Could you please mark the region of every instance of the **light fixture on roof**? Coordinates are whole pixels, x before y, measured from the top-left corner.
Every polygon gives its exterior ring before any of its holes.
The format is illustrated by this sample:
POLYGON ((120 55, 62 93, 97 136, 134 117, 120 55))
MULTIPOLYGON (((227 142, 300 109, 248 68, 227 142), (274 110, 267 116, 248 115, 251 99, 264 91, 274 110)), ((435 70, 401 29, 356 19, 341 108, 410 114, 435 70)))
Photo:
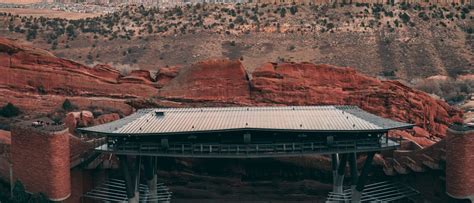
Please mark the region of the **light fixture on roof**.
POLYGON ((164 112, 162 111, 155 111, 155 115, 158 116, 164 116, 164 112))

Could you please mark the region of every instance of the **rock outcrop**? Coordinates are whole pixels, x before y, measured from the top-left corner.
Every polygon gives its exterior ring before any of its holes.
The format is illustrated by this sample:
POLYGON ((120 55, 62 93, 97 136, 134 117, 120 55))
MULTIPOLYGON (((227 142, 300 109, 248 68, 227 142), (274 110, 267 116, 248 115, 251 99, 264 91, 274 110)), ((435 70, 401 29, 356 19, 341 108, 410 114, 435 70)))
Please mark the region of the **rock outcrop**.
POLYGON ((111 66, 109 65, 103 64, 99 64, 95 66, 92 69, 94 75, 104 78, 108 78, 109 79, 113 82, 113 81, 117 81, 121 76, 120 72, 111 66))
POLYGON ((82 111, 78 112, 71 112, 67 114, 65 119, 64 120, 65 125, 69 128, 70 132, 74 132, 72 131, 77 127, 86 127, 91 125, 95 123, 94 116, 91 111, 82 111))
POLYGON ((151 75, 150 71, 146 70, 132 70, 130 74, 126 76, 119 79, 120 82, 125 83, 148 84, 152 84, 154 82, 155 82, 151 75))
POLYGON ((159 91, 159 96, 166 99, 185 101, 188 100, 195 102, 231 103, 236 103, 240 104, 245 103, 250 103, 250 82, 243 66, 239 61, 223 60, 209 60, 194 64, 181 70, 180 74, 178 75, 159 91))
MULTIPOLYGON (((365 110, 383 117, 416 124, 418 127, 410 131, 393 132, 392 136, 403 136, 424 146, 429 145, 444 137, 448 125, 462 117, 461 111, 420 91, 410 88, 397 81, 383 81, 358 73, 352 68, 306 63, 267 63, 258 68, 249 76, 240 61, 214 59, 197 63, 186 67, 161 67, 154 80, 149 71, 134 71, 128 76, 123 76, 111 67, 106 65, 98 65, 92 68, 68 60, 57 58, 48 52, 20 45, 10 40, 0 38, 0 73, 6 77, 0 77, 0 91, 4 96, 0 100, 0 105, 11 102, 27 112, 45 112, 57 110, 66 97, 81 109, 86 109, 91 106, 114 109, 126 115, 132 111, 130 104, 136 107, 165 107, 251 105, 356 105, 365 110)), ((92 119, 91 123, 102 123, 118 118, 114 116, 92 119)), ((70 123, 79 124, 75 116, 69 116, 70 123)))
POLYGON ((155 92, 154 88, 142 84, 126 83, 121 83, 109 75, 114 75, 117 73, 113 71, 104 74, 105 69, 101 69, 101 74, 96 74, 97 70, 69 60, 61 59, 45 53, 24 49, 21 47, 5 47, 4 39, 0 39, 0 44, 2 44, 2 50, 7 50, 7 52, 0 52, 0 74, 8 77, 0 79, 0 86, 4 86, 17 91, 45 94, 77 95, 86 96, 103 96, 119 98, 133 98, 151 95, 155 92), (9 53, 8 50, 14 50, 9 53))
POLYGON ((125 99, 147 97, 155 95, 157 91, 153 86, 128 80, 119 80, 123 78, 118 71, 107 65, 98 65, 93 68, 68 60, 58 58, 46 51, 29 47, 4 38, 0 38, 0 73, 3 77, 0 78, 0 91, 4 96, 0 101, 0 106, 7 102, 13 102, 27 113, 38 112, 46 113, 57 109, 66 96, 71 97, 76 97, 78 101, 84 104, 89 103, 89 106, 98 106, 107 103, 104 107, 112 107, 119 106, 120 110, 126 110, 125 99))
POLYGON ((120 115, 116 113, 109 113, 111 114, 107 114, 101 115, 94 119, 93 125, 98 125, 107 123, 120 119, 120 115))
POLYGON ((159 88, 163 87, 168 84, 171 80, 177 76, 181 68, 180 66, 167 66, 165 67, 160 67, 156 75, 156 79, 159 88))
MULTIPOLYGON (((382 81, 357 73, 354 69, 324 65, 317 65, 306 63, 295 64, 283 63, 281 64, 266 64, 254 71, 252 82, 253 88, 252 95, 255 102, 262 103, 272 103, 288 105, 319 105, 323 104, 332 105, 355 105, 367 111, 384 117, 416 124, 434 136, 439 137, 444 137, 448 125, 455 121, 459 121, 462 116, 461 112, 442 101, 434 99, 427 94, 408 87, 397 81, 382 81)), ((417 130, 418 137, 427 137, 426 133, 417 130)))

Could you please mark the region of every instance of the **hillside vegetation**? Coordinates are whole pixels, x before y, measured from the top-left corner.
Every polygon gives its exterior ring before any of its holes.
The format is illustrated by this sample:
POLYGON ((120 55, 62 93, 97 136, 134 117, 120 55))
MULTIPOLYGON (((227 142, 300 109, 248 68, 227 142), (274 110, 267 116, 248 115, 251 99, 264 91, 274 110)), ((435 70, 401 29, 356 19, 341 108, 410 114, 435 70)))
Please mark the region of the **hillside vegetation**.
POLYGON ((399 4, 358 4, 320 5, 288 4, 284 5, 262 4, 198 4, 163 9, 132 6, 123 7, 120 11, 98 17, 73 20, 54 18, 17 16, 7 13, 0 14, 0 35, 20 39, 40 47, 48 49, 58 56, 89 64, 100 63, 107 63, 126 71, 137 68, 155 70, 167 65, 187 65, 210 58, 223 58, 240 59, 250 73, 266 61, 286 61, 324 63, 353 67, 366 74, 411 82, 437 75, 448 76, 452 78, 473 74, 474 70, 474 24, 472 7, 453 4, 446 7, 403 3, 399 4))

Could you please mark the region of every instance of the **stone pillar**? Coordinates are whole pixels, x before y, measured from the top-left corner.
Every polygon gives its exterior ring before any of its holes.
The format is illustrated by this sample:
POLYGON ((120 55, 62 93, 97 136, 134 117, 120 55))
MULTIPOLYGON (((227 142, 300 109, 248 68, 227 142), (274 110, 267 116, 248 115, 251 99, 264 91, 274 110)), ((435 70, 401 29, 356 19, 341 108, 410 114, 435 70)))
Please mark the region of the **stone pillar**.
POLYGON ((446 155, 446 193, 450 196, 457 199, 469 199, 474 203, 474 132, 474 128, 470 128, 465 126, 452 126, 447 130, 446 155))

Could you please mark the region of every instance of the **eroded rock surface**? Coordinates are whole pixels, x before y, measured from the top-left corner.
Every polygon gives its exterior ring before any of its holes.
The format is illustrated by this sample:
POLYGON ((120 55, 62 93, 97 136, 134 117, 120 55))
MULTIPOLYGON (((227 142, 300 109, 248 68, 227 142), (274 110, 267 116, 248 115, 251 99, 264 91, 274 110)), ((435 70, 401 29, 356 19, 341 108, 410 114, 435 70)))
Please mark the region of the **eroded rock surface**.
MULTIPOLYGON (((427 94, 408 87, 397 81, 383 81, 358 73, 352 68, 306 63, 267 63, 256 69, 249 78, 240 60, 215 59, 204 61, 185 67, 174 66, 161 68, 154 80, 149 71, 140 70, 131 72, 128 76, 123 76, 109 65, 98 65, 92 68, 67 60, 55 57, 48 52, 21 45, 8 39, 0 38, 0 74, 7 76, 0 78, 0 92, 5 94, 0 100, 1 105, 11 101, 27 113, 56 111, 67 97, 82 110, 90 106, 113 109, 126 115, 132 112, 130 105, 141 108, 150 107, 222 106, 245 105, 356 105, 365 110, 383 117, 416 124, 418 127, 413 130, 392 133, 393 136, 401 136, 426 146, 431 144, 444 137, 448 124, 459 120, 462 116, 461 111, 431 97, 427 94)), ((97 124, 116 119, 116 115, 109 117, 97 118, 91 122, 97 124)))
POLYGON ((179 74, 160 90, 159 96, 166 99, 199 102, 230 103, 235 103, 239 104, 246 103, 250 103, 250 82, 243 66, 238 60, 227 60, 215 59, 197 63, 183 69, 179 74))

